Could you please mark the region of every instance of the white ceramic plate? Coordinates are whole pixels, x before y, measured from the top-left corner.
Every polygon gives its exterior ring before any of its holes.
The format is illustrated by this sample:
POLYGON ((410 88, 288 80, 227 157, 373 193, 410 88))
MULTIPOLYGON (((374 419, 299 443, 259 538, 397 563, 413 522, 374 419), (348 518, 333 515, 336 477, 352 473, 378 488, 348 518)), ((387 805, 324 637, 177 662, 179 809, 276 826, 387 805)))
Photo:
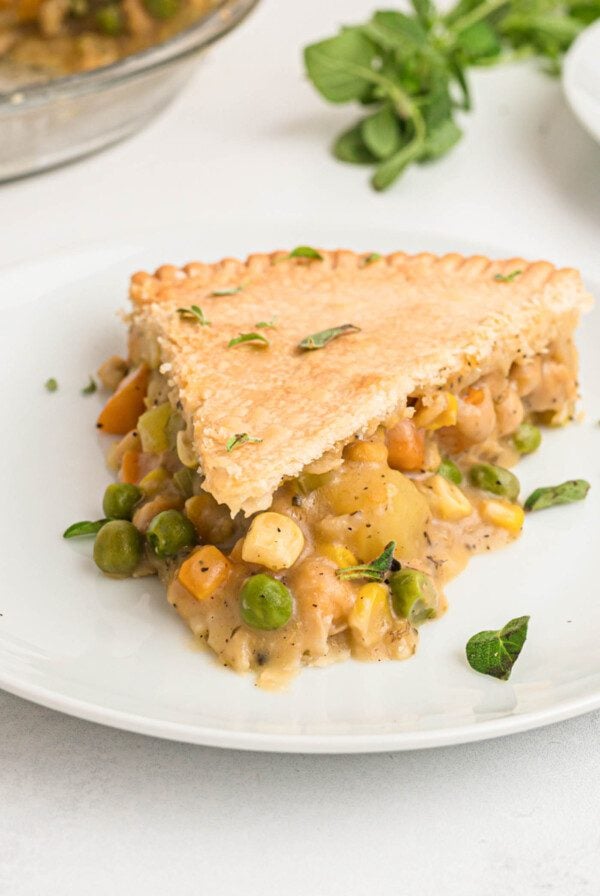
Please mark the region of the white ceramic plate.
POLYGON ((576 476, 588 478, 594 486, 586 502, 542 513, 528 519, 522 539, 506 550, 476 559, 448 590, 450 608, 445 617, 423 627, 419 652, 410 662, 367 665, 351 662, 323 670, 307 669, 285 694, 262 693, 251 682, 216 665, 208 654, 194 650, 187 629, 167 604, 156 580, 112 581, 99 575, 90 559, 91 545, 63 541, 60 534, 71 521, 99 516, 102 491, 109 480, 94 423, 102 399, 79 394, 89 375, 108 354, 124 349, 124 329, 115 312, 124 306, 128 273, 169 260, 182 263, 200 254, 206 258, 308 242, 386 251, 394 248, 471 251, 478 248, 452 241, 390 233, 324 232, 321 227, 214 226, 148 240, 143 247, 115 245, 73 253, 0 273, 0 363, 2 438, 0 537, 2 556, 0 606, 0 686, 23 697, 90 720, 166 738, 225 747, 281 751, 350 752, 416 748, 477 740, 546 724, 600 707, 600 603, 598 599, 600 406, 600 314, 588 316, 581 333, 582 380, 588 422, 546 435, 542 451, 520 464, 523 491, 576 476), (530 635, 509 683, 473 673, 464 659, 464 646, 470 634, 531 613, 530 635), (47 394, 43 384, 50 375, 59 379, 59 392, 47 394))
POLYGON ((566 57, 563 69, 563 86, 566 98, 574 113, 581 123, 596 140, 600 143, 600 20, 584 30, 573 44, 566 57))

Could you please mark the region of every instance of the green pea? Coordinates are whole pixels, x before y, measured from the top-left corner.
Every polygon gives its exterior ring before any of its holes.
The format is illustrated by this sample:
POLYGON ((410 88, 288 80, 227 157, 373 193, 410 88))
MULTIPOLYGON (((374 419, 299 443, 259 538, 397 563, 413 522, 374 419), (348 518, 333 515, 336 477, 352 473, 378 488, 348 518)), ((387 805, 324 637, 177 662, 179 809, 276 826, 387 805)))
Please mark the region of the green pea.
POLYGON ((505 497, 511 501, 515 501, 519 495, 520 487, 519 481, 513 473, 502 467, 489 464, 476 464, 469 470, 469 477, 472 485, 483 490, 505 497))
POLYGON ((448 458, 444 458, 441 463, 437 471, 437 473, 452 482, 458 485, 462 482, 463 476, 461 471, 457 465, 453 461, 448 458))
POLYGON ((121 577, 131 576, 142 557, 143 540, 142 535, 131 522, 124 520, 111 520, 102 527, 96 536, 93 554, 96 565, 105 573, 112 576, 121 577))
POLYGON ((142 498, 143 494, 140 488, 136 485, 125 483, 112 483, 106 488, 103 500, 103 510, 106 517, 110 519, 131 520, 135 508, 142 498))
POLYGON ((286 624, 291 617, 293 609, 292 595, 286 586, 280 581, 266 574, 257 574, 247 579, 242 586, 240 597, 241 603, 241 614, 245 623, 254 628, 265 630, 272 630, 280 628, 286 624))
POLYGON ((436 615, 438 607, 438 595, 431 578, 421 571, 410 568, 405 568, 390 575, 389 584, 391 591, 393 608, 397 616, 408 619, 412 624, 416 625, 436 615))
POLYGON ((180 0, 143 0, 145 8, 155 18, 162 19, 166 19, 170 18, 176 14, 180 7, 180 0))
POLYGON ((97 10, 95 17, 96 24, 99 30, 105 34, 111 36, 117 36, 123 31, 124 23, 122 12, 116 4, 104 6, 97 10))
POLYGON ((193 546, 196 542, 196 531, 190 520, 180 512, 176 510, 165 510, 156 515, 152 520, 147 531, 147 539, 157 557, 164 558, 173 556, 184 549, 193 546))
POLYGON ((513 436, 513 443, 517 451, 521 454, 528 454, 537 450, 541 443, 541 432, 538 427, 531 423, 524 422, 520 424, 513 436))

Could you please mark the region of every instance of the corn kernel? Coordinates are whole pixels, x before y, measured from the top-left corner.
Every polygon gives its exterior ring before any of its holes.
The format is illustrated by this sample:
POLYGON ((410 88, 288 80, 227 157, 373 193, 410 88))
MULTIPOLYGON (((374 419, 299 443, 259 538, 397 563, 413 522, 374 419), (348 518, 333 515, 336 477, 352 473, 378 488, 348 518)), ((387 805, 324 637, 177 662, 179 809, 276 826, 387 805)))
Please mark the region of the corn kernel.
POLYGON ((433 514, 441 519, 454 521, 462 519, 470 515, 472 511, 472 505, 457 485, 440 475, 436 474, 425 481, 423 485, 433 514))
POLYGON ((348 623, 353 634, 358 637, 365 647, 369 647, 378 642, 383 638, 392 622, 392 617, 389 605, 389 596, 387 587, 380 583, 369 583, 360 588, 355 604, 348 617, 348 623))
POLYGON ((329 542, 319 545, 319 551, 321 554, 335 563, 340 568, 358 565, 358 560, 350 550, 344 546, 339 544, 329 542))
POLYGON ((285 515, 274 512, 264 512, 257 515, 252 522, 244 541, 242 552, 243 561, 262 565, 272 570, 278 570, 291 567, 300 555, 304 546, 304 536, 299 526, 291 519, 285 515))
POLYGON ((458 415, 458 401, 455 395, 449 392, 441 392, 435 398, 432 404, 427 406, 421 405, 412 419, 415 426, 433 431, 443 427, 456 425, 458 415))
POLYGON ((344 460, 352 461, 381 463, 387 462, 388 449, 384 442, 374 442, 361 440, 357 440, 345 446, 343 453, 344 460))
POLYGON ((148 496, 154 496, 160 491, 161 487, 169 477, 167 470, 163 467, 159 466, 145 475, 138 483, 143 492, 148 496))
POLYGON ((231 565, 226 556, 213 545, 205 545, 196 550, 187 558, 179 569, 177 577, 179 582, 199 601, 208 599, 226 582, 231 570, 231 565))
POLYGON ((479 507, 479 513, 484 521, 505 529, 513 534, 518 534, 523 527, 525 516, 524 510, 520 505, 501 500, 487 499, 480 502, 479 507))

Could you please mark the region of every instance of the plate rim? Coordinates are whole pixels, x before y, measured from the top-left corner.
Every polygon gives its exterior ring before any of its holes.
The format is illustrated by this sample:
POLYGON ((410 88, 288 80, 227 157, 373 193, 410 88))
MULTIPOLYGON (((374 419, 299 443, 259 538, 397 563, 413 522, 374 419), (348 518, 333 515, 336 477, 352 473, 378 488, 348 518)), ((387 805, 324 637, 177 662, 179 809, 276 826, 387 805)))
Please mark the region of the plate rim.
POLYGON ((158 719, 117 709, 109 709, 91 701, 60 695, 56 691, 37 685, 22 686, 9 675, 0 672, 0 688, 13 695, 46 708, 107 727, 171 741, 209 747, 264 752, 299 754, 347 754, 401 752, 457 745, 493 739, 544 727, 600 709, 600 692, 588 696, 563 700, 549 708, 515 715, 503 715, 498 718, 464 725, 407 732, 360 734, 283 734, 229 730, 203 725, 195 725, 158 719))
MULTIPOLYGON (((417 730, 362 733, 283 733, 229 729, 208 724, 179 722, 106 706, 92 699, 84 699, 67 695, 53 688, 31 682, 23 684, 21 677, 0 668, 0 689, 17 697, 69 716, 115 729, 177 742, 209 747, 288 754, 351 754, 407 751, 450 746, 487 740, 544 727, 600 709, 600 691, 561 699, 547 707, 517 714, 504 714, 494 718, 463 724, 417 730)), ((32 264, 21 259, 0 268, 0 279, 15 277, 26 280, 47 263, 55 264, 58 256, 63 260, 100 249, 107 244, 96 241, 83 241, 54 254, 43 255, 32 264)), ((459 244, 464 252, 494 251, 494 245, 434 232, 400 230, 394 233, 396 238, 459 244)), ((126 252, 103 262, 103 267, 110 268, 115 263, 122 263, 130 254, 150 249, 158 231, 145 231, 136 242, 124 241, 126 252)), ((600 283, 593 265, 583 267, 582 276, 590 290, 600 295, 600 283)), ((64 272, 59 279, 67 285, 81 279, 64 272)), ((507 254, 509 248, 495 243, 495 252, 507 254)), ((44 291, 55 292, 56 284, 48 284, 44 291)), ((114 241, 108 241, 109 256, 111 247, 117 245, 114 241)), ((380 232, 392 233, 391 229, 383 227, 380 232)))

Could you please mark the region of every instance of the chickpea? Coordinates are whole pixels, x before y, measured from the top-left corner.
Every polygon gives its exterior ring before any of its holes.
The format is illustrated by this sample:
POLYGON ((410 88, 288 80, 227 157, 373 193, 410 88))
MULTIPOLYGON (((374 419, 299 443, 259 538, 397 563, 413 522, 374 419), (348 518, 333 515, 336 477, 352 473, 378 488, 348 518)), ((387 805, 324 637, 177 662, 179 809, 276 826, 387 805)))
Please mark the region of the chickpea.
POLYGON ((388 464, 393 469, 401 471, 413 471, 423 469, 425 462, 425 434, 423 429, 418 429, 410 419, 402 420, 387 432, 386 438, 388 450, 388 464))

